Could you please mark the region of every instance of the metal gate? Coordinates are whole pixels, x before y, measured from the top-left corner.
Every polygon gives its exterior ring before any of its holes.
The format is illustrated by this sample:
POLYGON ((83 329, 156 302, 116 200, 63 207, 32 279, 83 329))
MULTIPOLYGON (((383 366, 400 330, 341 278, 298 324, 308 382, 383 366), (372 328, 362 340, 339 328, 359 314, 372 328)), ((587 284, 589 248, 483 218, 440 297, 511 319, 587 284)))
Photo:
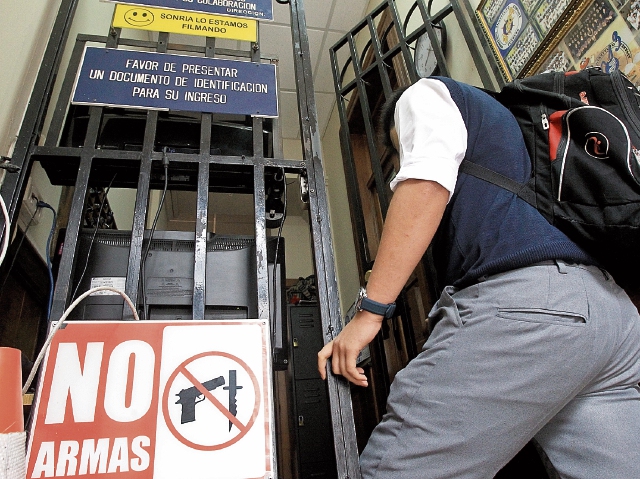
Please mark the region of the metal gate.
MULTIPOLYGON (((139 152, 120 147, 105 149, 98 144, 99 133, 107 111, 106 107, 90 106, 86 119, 86 129, 79 144, 61 144, 67 111, 73 88, 75 74, 87 43, 99 44, 107 48, 132 47, 161 52, 172 50, 209 57, 223 55, 248 58, 253 62, 262 62, 259 40, 246 52, 217 48, 215 38, 207 38, 205 47, 171 43, 170 34, 160 33, 156 42, 121 38, 119 29, 111 28, 106 36, 80 35, 76 38, 71 58, 56 104, 52 104, 56 77, 65 75, 60 69, 62 57, 79 0, 63 0, 58 13, 12 158, 12 163, 22 168, 20 175, 7 176, 1 192, 8 205, 13 226, 32 163, 39 160, 50 172, 58 172, 61 177, 73 173, 67 180, 74 188, 68 219, 64 248, 59 267, 50 320, 55 321, 60 318, 72 299, 72 275, 89 184, 105 187, 126 177, 136 190, 136 196, 126 279, 125 291, 135 304, 141 301, 138 292, 144 254, 143 240, 150 190, 159 187, 167 177, 164 165, 178 168, 191 178, 188 186, 197 192, 193 291, 193 319, 204 319, 207 282, 205 273, 208 200, 213 178, 221 171, 243 174, 254 193, 256 268, 259 319, 269 320, 267 245, 265 214, 265 173, 274 170, 300 174, 307 179, 313 252, 322 325, 328 341, 342 328, 320 142, 312 79, 312 70, 304 11, 303 0, 289 0, 290 7, 299 115, 304 161, 284 159, 282 150, 276 146, 272 153, 265 151, 263 132, 265 128, 278 135, 277 120, 270 125, 262 118, 247 119, 253 135, 252 154, 238 155, 212 154, 211 130, 216 114, 202 113, 199 118, 199 144, 195 152, 162 151, 155 147, 160 113, 148 110, 144 115, 144 138, 139 152), (48 109, 53 109, 45 140, 41 141, 48 109), (103 176, 105 171, 123 171, 120 179, 112 180, 111 175, 103 176)), ((343 379, 330 375, 328 385, 338 477, 356 479, 360 476, 349 386, 343 379)), ((130 311, 123 307, 123 319, 133 319, 130 311)))
MULTIPOLYGON (((412 84, 422 76, 431 75, 450 76, 445 59, 446 31, 443 21, 453 12, 482 81, 488 88, 493 82, 473 38, 472 27, 469 23, 471 8, 467 0, 452 0, 439 11, 432 14, 432 0, 416 0, 411 5, 402 17, 394 0, 385 0, 375 8, 330 50, 337 104, 341 125, 340 140, 361 281, 366 281, 366 272, 372 269, 382 225, 391 199, 389 184, 399 166, 396 158, 378 144, 376 137, 376 121, 381 106, 394 90, 412 84), (416 50, 422 48, 425 52, 428 46, 430 50, 432 70, 425 72, 416 65, 416 50)), ((418 353, 427 334, 420 331, 420 325, 440 292, 429 249, 415 273, 415 291, 411 291, 409 285, 404 288, 397 300, 396 317, 389 321, 400 357, 398 367, 402 367, 418 353)), ((393 363, 380 336, 390 336, 384 332, 375 339, 372 350, 373 372, 378 378, 373 400, 382 411, 392 378, 389 365, 393 363)))

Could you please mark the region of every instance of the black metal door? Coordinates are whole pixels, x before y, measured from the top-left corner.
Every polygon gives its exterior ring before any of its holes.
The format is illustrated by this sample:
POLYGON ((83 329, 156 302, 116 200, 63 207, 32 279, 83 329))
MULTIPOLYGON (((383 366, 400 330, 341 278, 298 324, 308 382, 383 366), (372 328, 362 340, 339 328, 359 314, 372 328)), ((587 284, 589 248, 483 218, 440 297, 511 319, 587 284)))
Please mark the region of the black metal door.
MULTIPOLYGON (((208 196, 221 176, 230 175, 249 189, 254 202, 258 318, 268 321, 270 316, 268 259, 265 214, 267 176, 274 170, 301 174, 307 179, 312 242, 322 328, 326 340, 330 340, 341 327, 339 302, 312 77, 312 71, 303 0, 289 0, 290 8, 303 154, 303 161, 283 159, 281 151, 269 151, 265 146, 264 131, 274 133, 274 126, 269 120, 247 117, 245 123, 251 129, 250 153, 221 155, 216 149, 214 114, 204 113, 196 116, 191 126, 197 142, 191 152, 165 148, 159 137, 165 117, 156 110, 134 115, 142 129, 142 139, 136 146, 111 144, 105 149, 102 140, 109 115, 129 112, 116 112, 106 107, 92 106, 82 112, 69 106, 76 72, 86 43, 100 44, 108 48, 126 47, 160 52, 175 51, 210 57, 220 56, 242 57, 254 62, 269 61, 261 56, 259 40, 246 51, 233 51, 217 48, 215 38, 207 38, 205 46, 171 43, 170 34, 160 33, 156 41, 121 38, 119 29, 110 28, 106 36, 80 35, 75 39, 68 68, 62 72, 60 66, 79 0, 62 0, 11 162, 22 168, 21 174, 7 177, 1 193, 9 206, 10 219, 14 219, 33 161, 41 162, 52 180, 73 187, 67 221, 64 248, 59 264, 51 317, 52 322, 60 319, 73 297, 72 278, 87 193, 90 187, 125 186, 137 190, 126 277, 125 291, 135 304, 140 304, 139 289, 144 253, 143 244, 150 190, 164 187, 190 189, 197 193, 192 304, 192 319, 205 319, 208 196), (69 114, 75 115, 82 133, 68 131, 69 114), (48 109, 52 111, 45 142, 41 140, 48 109), (57 103, 53 104, 54 88, 60 86, 57 103), (57 85, 56 78, 64 79, 57 85)), ((349 385, 340 378, 329 376, 328 386, 337 473, 339 477, 360 478, 349 385)), ((131 312, 123 306, 122 319, 132 319, 131 312)))

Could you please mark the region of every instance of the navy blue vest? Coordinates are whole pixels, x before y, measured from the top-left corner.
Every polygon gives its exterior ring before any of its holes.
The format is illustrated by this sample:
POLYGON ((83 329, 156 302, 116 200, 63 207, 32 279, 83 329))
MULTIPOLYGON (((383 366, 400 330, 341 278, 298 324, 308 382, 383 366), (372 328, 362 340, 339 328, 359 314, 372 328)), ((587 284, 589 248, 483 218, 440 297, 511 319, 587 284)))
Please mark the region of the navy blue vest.
MULTIPOLYGON (((454 192, 434 242, 434 256, 441 286, 451 284, 462 287, 472 284, 480 277, 530 265, 542 261, 556 259, 585 264, 595 264, 594 260, 556 228, 548 223, 533 207, 506 190, 461 172, 454 192)), ((493 98, 478 89, 447 78, 436 77, 445 84, 459 109, 468 132, 466 159, 484 166, 520 182, 526 182, 531 176, 531 163, 518 125, 512 114, 493 98)))

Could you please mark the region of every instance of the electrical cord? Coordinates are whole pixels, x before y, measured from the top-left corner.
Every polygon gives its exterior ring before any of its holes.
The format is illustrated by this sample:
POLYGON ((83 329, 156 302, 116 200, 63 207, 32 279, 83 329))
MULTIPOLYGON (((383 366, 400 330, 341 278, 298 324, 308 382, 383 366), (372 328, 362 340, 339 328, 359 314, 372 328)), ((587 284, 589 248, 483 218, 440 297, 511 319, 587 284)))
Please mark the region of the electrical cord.
MULTIPOLYGON (((283 215, 282 219, 278 228, 278 232, 276 242, 276 249, 275 253, 274 264, 277 264, 278 255, 280 238, 282 237, 282 233, 283 227, 287 214, 287 186, 284 168, 282 168, 283 180, 283 215)), ((275 267, 274 269, 274 290, 275 288, 275 267)))
POLYGON ((109 192, 112 185, 117 175, 117 172, 113 177, 105 191, 98 215, 98 219, 96 222, 95 228, 89 246, 85 261, 85 264, 82 273, 79 278, 75 289, 71 297, 75 298, 81 285, 82 281, 87 270, 91 252, 99 227, 100 223, 99 219, 102 214, 103 209, 109 192))
POLYGON ((163 153, 162 162, 164 169, 164 183, 163 190, 159 204, 152 226, 146 248, 143 255, 141 265, 141 272, 140 276, 143 304, 142 315, 144 319, 148 319, 145 282, 145 270, 146 262, 157 225, 158 219, 164 204, 168 187, 168 171, 169 161, 166 155, 167 151, 167 147, 163 147, 163 153))
POLYGON ((0 207, 2 210, 4 216, 5 222, 3 226, 2 233, 4 237, 2 247, 0 251, 0 266, 3 262, 8 248, 9 242, 10 231, 9 227, 10 223, 9 213, 8 213, 6 205, 2 196, 0 194, 0 207))
POLYGON ((48 348, 52 341, 55 334, 61 327, 69 315, 81 301, 90 295, 98 291, 109 291, 114 292, 122 296, 132 311, 134 316, 135 320, 139 320, 139 317, 131 299, 123 292, 115 288, 106 286, 102 286, 88 290, 76 299, 63 314, 56 324, 51 330, 39 354, 34 363, 30 373, 22 389, 22 394, 26 394, 36 374, 40 364, 45 355, 48 348))
POLYGON ((50 318, 52 305, 54 284, 53 274, 51 260, 50 255, 51 247, 51 243, 55 230, 56 224, 56 220, 57 216, 54 208, 46 202, 38 201, 36 206, 49 209, 53 212, 52 224, 46 245, 46 258, 50 284, 47 312, 47 320, 51 319, 50 318))
MULTIPOLYGON (((279 226, 276 241, 276 245, 274 257, 273 278, 273 290, 276 302, 278 300, 277 296, 277 270, 279 246, 282 235, 283 227, 287 213, 287 186, 284 168, 282 168, 283 182, 283 216, 279 226)), ((276 337, 276 331, 274 326, 272 329, 272 345, 275 344, 276 337)), ((275 324, 275 318, 272 318, 272 323, 275 324)), ((276 309, 274 303, 274 311, 276 309)))

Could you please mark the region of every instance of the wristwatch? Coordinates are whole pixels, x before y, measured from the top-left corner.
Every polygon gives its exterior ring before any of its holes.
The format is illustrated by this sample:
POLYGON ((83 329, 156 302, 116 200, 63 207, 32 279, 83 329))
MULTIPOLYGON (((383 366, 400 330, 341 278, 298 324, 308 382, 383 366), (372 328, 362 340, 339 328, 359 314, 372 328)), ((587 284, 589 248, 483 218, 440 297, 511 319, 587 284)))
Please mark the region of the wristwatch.
POLYGON ((375 301, 368 298, 364 287, 361 287, 356 300, 356 311, 366 311, 388 318, 392 317, 396 307, 395 303, 384 304, 375 301))

